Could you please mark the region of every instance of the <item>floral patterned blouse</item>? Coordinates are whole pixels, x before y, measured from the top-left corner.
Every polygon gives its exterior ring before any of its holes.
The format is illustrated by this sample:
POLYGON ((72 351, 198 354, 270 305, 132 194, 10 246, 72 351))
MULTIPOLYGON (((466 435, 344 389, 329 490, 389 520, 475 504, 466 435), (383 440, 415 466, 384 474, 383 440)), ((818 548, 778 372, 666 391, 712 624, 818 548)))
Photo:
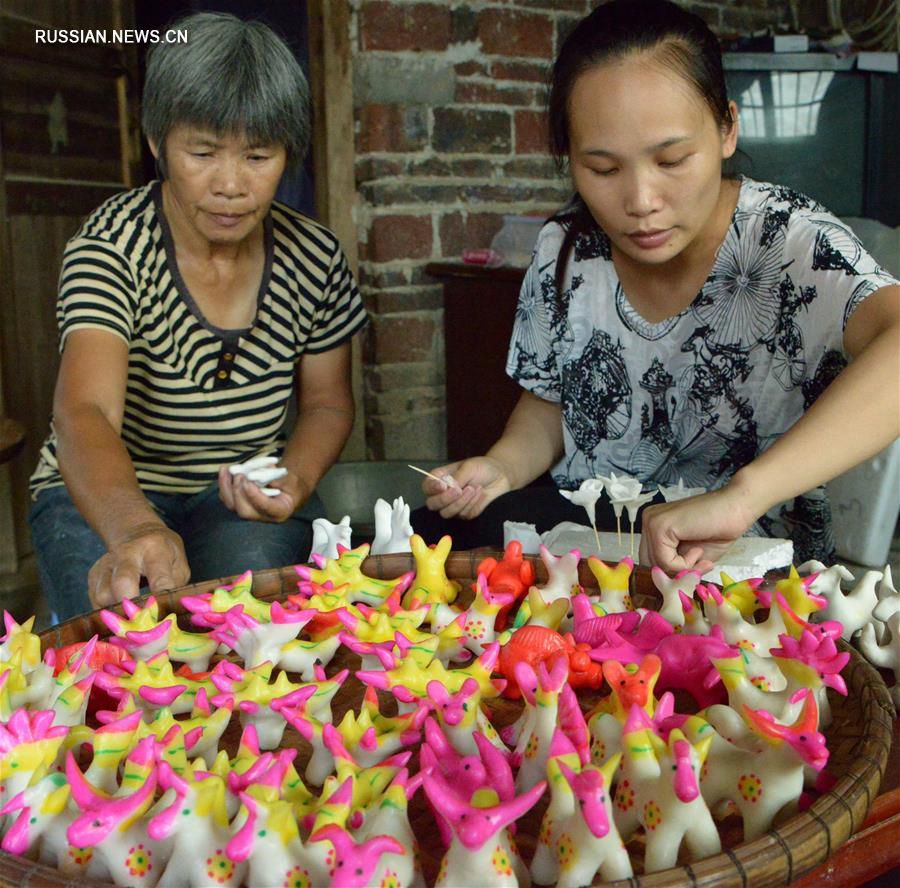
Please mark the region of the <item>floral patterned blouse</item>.
MULTIPOLYGON (((609 239, 600 228, 576 239, 559 294, 555 283, 556 261, 565 230, 556 220, 544 225, 521 290, 506 372, 527 390, 562 407, 565 456, 551 471, 559 488, 574 489, 585 479, 613 471, 639 477, 647 491, 682 480, 686 486, 716 489, 789 429, 847 363, 842 334, 850 315, 868 295, 897 281, 868 254, 850 229, 818 203, 787 188, 743 178, 732 221, 704 286, 685 310, 659 323, 649 323, 631 305, 615 272, 609 239)), ((797 561, 834 556, 830 507, 823 487, 773 508, 750 532, 793 539, 797 561)))

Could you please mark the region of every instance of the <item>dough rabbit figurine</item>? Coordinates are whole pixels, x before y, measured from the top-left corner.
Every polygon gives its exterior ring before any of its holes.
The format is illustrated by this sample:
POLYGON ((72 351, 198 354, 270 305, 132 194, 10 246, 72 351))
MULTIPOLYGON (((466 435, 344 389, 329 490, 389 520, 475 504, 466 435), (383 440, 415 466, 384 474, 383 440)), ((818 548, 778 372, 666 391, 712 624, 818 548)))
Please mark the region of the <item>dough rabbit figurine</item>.
POLYGON ((623 558, 615 567, 611 567, 599 558, 592 556, 588 558, 588 566, 597 580, 600 591, 599 599, 601 604, 608 614, 618 613, 633 610, 632 604, 629 592, 629 583, 634 567, 634 562, 632 558, 623 558))
POLYGON ((394 553, 411 553, 410 539, 413 533, 413 529, 410 523, 410 506, 404 502, 402 496, 394 499, 392 505, 380 497, 374 505, 375 533, 370 552, 373 555, 382 555, 394 553))
POLYGON ((479 733, 505 754, 509 752, 490 720, 481 707, 481 694, 477 681, 473 678, 468 678, 457 693, 451 694, 440 681, 429 681, 426 687, 427 698, 436 715, 441 728, 457 753, 465 756, 478 754, 478 749, 474 731, 479 733))
POLYGON ((890 690, 896 708, 900 709, 900 610, 890 616, 886 625, 890 635, 889 640, 879 646, 875 636, 875 628, 871 623, 864 626, 858 641, 859 649, 872 664, 882 669, 891 669, 894 673, 895 683, 890 690))
POLYGON ((513 600, 511 593, 495 592, 490 589, 485 573, 479 572, 475 586, 475 595, 467 610, 461 611, 450 605, 437 603, 431 607, 431 624, 433 632, 437 632, 454 621, 460 621, 463 633, 463 643, 466 648, 477 656, 483 653, 485 646, 495 641, 497 636, 497 618, 502 609, 512 604, 513 600))
POLYGON ((662 604, 658 611, 661 616, 674 626, 683 626, 685 622, 685 613, 681 595, 687 596, 691 600, 701 578, 701 572, 694 570, 683 570, 678 572, 674 578, 670 578, 661 568, 654 565, 651 569, 651 578, 654 585, 660 593, 663 599, 662 604))
MULTIPOLYGON (((332 888, 367 888, 375 883, 370 879, 380 866, 383 855, 404 855, 411 856, 411 850, 405 849, 399 841, 392 836, 380 835, 357 842, 351 833, 336 824, 329 824, 317 830, 311 837, 312 842, 330 842, 334 849, 334 863, 330 873, 332 888)), ((392 880, 398 887, 404 883, 392 880)))

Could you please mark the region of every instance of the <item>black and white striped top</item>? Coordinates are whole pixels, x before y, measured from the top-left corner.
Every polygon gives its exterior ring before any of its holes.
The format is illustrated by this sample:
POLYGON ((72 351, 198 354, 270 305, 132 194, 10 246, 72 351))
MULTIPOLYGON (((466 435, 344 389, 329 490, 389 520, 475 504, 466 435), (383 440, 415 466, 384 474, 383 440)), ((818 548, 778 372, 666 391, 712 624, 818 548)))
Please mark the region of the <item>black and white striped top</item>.
MULTIPOLYGON (((320 224, 276 202, 265 220, 265 264, 252 327, 229 331, 210 324, 194 302, 179 274, 171 234, 163 214, 159 181, 109 199, 92 214, 66 247, 61 271, 57 312, 61 348, 71 331, 88 328, 106 330, 122 338, 130 348, 122 435, 144 490, 196 493, 213 481, 221 465, 281 451, 285 417, 292 392, 296 362, 305 353, 324 352, 344 342, 364 326, 367 319, 361 297, 335 236, 320 224)), ((32 497, 45 488, 62 484, 56 457, 56 440, 52 425, 31 482, 32 497)))

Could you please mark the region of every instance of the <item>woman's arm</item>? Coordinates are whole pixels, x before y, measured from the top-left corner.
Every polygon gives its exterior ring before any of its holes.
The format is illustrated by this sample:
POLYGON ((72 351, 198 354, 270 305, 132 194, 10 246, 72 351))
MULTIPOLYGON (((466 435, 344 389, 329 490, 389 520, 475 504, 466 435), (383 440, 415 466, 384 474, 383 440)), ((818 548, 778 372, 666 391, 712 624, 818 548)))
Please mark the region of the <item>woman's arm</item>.
POLYGON ((885 287, 868 297, 852 315, 845 329, 844 344, 853 360, 788 432, 756 459, 737 472, 726 487, 712 493, 674 503, 648 507, 642 515, 641 561, 671 571, 694 566, 711 567, 710 558, 719 554, 772 506, 817 487, 879 452, 900 435, 900 286, 885 287))
POLYGON ((457 485, 442 484, 431 479, 425 479, 422 490, 427 494, 426 506, 446 518, 458 517, 470 519, 478 516, 490 502, 502 494, 525 486, 555 464, 563 453, 563 437, 560 405, 540 398, 524 390, 511 415, 501 437, 483 457, 474 457, 433 470, 434 475, 451 474, 457 485))
POLYGON ((297 364, 298 387, 298 417, 285 448, 280 464, 288 469, 287 475, 266 485, 283 491, 278 497, 268 497, 244 476, 231 476, 224 466, 219 473, 220 495, 225 504, 243 518, 273 522, 285 521, 310 498, 321 478, 338 457, 351 432, 354 418, 354 406, 351 383, 351 342, 346 342, 326 352, 304 355, 297 364))
POLYGON ((152 592, 176 587, 188 581, 189 570, 180 538, 169 530, 142 493, 129 455, 120 436, 123 417, 128 355, 128 347, 122 339, 111 333, 94 329, 73 330, 66 338, 54 397, 53 418, 60 471, 75 505, 108 547, 108 552, 93 566, 88 579, 90 600, 99 607, 138 594, 141 576, 145 577, 152 592))

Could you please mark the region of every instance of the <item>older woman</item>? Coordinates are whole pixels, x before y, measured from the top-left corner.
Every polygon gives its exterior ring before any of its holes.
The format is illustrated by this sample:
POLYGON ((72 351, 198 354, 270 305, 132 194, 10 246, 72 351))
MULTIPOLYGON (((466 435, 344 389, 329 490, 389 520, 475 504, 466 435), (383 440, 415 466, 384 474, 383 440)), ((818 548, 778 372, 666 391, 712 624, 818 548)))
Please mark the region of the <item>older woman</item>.
POLYGON ((194 14, 178 23, 190 33, 186 44, 157 44, 149 55, 143 105, 143 126, 163 179, 112 198, 97 209, 65 248, 57 312, 62 355, 54 402, 52 427, 31 482, 33 502, 30 518, 42 587, 58 619, 135 595, 144 583, 152 592, 194 581, 305 560, 311 544, 311 521, 325 513, 314 488, 345 445, 355 413, 350 384, 350 340, 367 322, 361 298, 333 233, 273 200, 284 170, 302 160, 310 140, 308 86, 287 45, 265 26, 218 14, 194 14), (288 473, 269 484, 278 494, 269 497, 242 473, 232 477, 226 466, 274 454, 288 473), (282 431, 296 381, 298 417, 286 442, 282 431))

